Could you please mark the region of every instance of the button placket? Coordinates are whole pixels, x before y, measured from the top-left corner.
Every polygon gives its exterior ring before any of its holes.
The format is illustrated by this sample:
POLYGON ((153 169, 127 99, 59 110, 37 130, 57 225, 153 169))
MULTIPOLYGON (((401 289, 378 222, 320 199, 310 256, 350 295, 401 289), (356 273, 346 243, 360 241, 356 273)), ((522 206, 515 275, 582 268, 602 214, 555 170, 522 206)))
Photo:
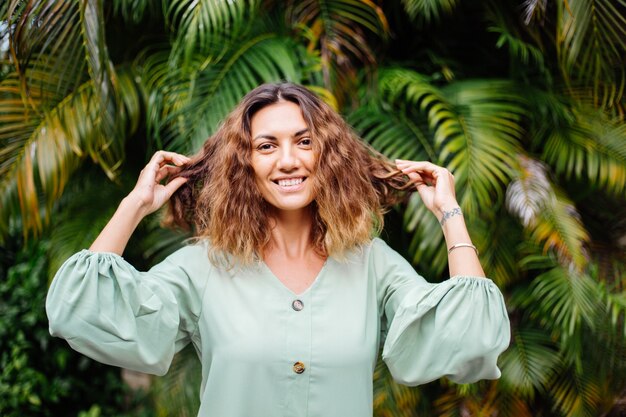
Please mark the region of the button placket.
POLYGON ((287 408, 291 410, 300 408, 308 404, 311 363, 311 323, 310 291, 299 295, 291 294, 291 297, 284 301, 286 309, 287 326, 286 353, 284 371, 289 381, 285 396, 287 408))

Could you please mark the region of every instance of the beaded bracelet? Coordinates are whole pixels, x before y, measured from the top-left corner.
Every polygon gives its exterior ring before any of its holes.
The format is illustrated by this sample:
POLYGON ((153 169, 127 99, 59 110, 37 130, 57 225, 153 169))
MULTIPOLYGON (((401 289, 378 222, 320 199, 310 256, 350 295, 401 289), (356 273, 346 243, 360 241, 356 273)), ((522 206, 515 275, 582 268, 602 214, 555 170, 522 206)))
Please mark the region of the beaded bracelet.
POLYGON ((448 254, 450 254, 453 250, 458 248, 461 247, 467 247, 471 248, 475 251, 477 256, 479 255, 479 251, 478 250, 473 244, 467 243, 459 243, 452 245, 448 250, 448 254))

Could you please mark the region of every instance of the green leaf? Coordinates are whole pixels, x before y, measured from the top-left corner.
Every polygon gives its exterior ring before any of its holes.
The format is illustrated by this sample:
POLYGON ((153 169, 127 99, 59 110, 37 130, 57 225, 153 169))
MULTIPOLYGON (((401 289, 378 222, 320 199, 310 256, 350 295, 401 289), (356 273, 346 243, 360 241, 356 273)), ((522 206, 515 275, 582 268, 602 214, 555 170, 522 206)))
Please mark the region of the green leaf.
MULTIPOLYGON (((98 96, 93 93, 94 83, 87 82, 46 113, 36 112, 25 106, 19 98, 19 81, 17 75, 11 75, 0 83, 0 96, 6 97, 0 103, 0 192, 13 202, 4 200, 7 205, 0 209, 1 229, 7 230, 12 217, 16 215, 15 206, 19 204, 23 231, 41 232, 44 223, 43 219, 51 212, 54 203, 61 195, 72 173, 85 156, 89 156, 101 165, 111 178, 120 162, 122 147, 126 135, 114 137, 108 136, 102 127, 98 96), (45 207, 41 207, 41 201, 45 201, 45 207)), ((117 85, 124 88, 115 94, 126 97, 115 109, 116 113, 114 119, 120 130, 131 133, 130 129, 137 127, 139 113, 138 92, 133 80, 134 74, 127 72, 120 72, 117 85)), ((41 102, 40 96, 32 93, 29 101, 37 104, 41 102)), ((34 90, 44 94, 46 90, 34 90)))
POLYGON ((427 23, 439 20, 444 13, 450 14, 454 9, 457 6, 458 0, 402 0, 406 13, 413 19, 418 18, 422 19, 427 23))
POLYGON ((599 314, 603 309, 601 303, 602 295, 597 283, 587 275, 567 270, 563 267, 557 266, 541 274, 535 278, 529 287, 520 298, 522 306, 528 309, 532 318, 538 319, 545 328, 549 329, 562 337, 562 342, 572 341, 572 337, 579 332, 583 323, 593 330, 597 326, 599 314))
POLYGON ((540 162, 523 155, 518 155, 521 170, 517 179, 509 184, 506 195, 506 205, 509 212, 518 217, 534 242, 543 245, 544 253, 553 249, 559 256, 564 266, 574 266, 581 271, 587 263, 587 256, 585 252, 584 245, 589 242, 590 238, 573 203, 548 179, 548 168, 540 162))
POLYGON ((333 92, 336 97, 340 97, 339 93, 345 94, 353 90, 356 77, 356 69, 361 65, 368 75, 377 59, 370 45, 368 35, 372 34, 377 37, 386 38, 389 33, 388 22, 380 6, 370 0, 303 0, 295 1, 291 0, 286 13, 288 20, 293 28, 302 32, 302 36, 309 42, 308 49, 312 50, 316 49, 320 54, 324 86, 333 92))
POLYGON ((174 38, 172 54, 176 61, 182 58, 182 65, 190 65, 198 54, 215 58, 230 47, 232 42, 236 42, 244 33, 250 29, 250 23, 259 17, 258 14, 260 2, 256 0, 233 1, 207 0, 190 1, 182 0, 173 0, 168 2, 165 14, 169 24, 174 27, 174 38))
POLYGON ((626 126, 622 120, 614 120, 610 119, 600 111, 587 108, 581 108, 573 112, 574 120, 570 123, 551 131, 546 140, 542 156, 548 163, 552 165, 557 173, 563 174, 568 178, 586 179, 594 186, 616 195, 623 195, 626 190, 626 126))
POLYGON ((152 55, 143 62, 143 71, 142 76, 146 91, 151 91, 148 103, 148 122, 151 130, 162 139, 158 146, 185 153, 193 152, 214 132, 218 125, 247 92, 263 82, 276 82, 282 80, 297 82, 301 80, 298 63, 300 58, 298 48, 286 39, 277 37, 272 34, 261 34, 240 43, 223 55, 220 60, 209 64, 196 70, 189 76, 187 69, 172 68, 165 53, 152 55))
POLYGON ((606 88, 611 90, 608 95, 613 96, 616 103, 620 100, 626 75, 623 68, 623 58, 626 53, 626 45, 624 41, 626 34, 626 2, 622 0, 569 0, 557 2, 557 50, 559 62, 564 76, 568 79, 580 82, 585 85, 593 88, 596 102, 601 102, 601 96, 606 88))
POLYGON ((502 356, 500 360, 500 364, 502 371, 502 382, 507 385, 518 394, 531 401, 535 398, 535 394, 544 392, 561 364, 560 356, 557 345, 553 342, 549 335, 538 329, 524 328, 512 331, 512 344, 502 356))

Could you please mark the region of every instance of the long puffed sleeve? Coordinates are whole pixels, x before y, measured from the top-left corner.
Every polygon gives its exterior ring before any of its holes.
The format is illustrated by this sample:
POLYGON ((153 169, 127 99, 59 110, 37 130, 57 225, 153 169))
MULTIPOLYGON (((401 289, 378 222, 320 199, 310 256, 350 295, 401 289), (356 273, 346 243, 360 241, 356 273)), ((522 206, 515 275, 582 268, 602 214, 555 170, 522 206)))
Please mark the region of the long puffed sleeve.
POLYGON ((100 362, 148 373, 161 375, 167 372, 175 353, 187 344, 195 331, 202 304, 202 294, 209 272, 206 250, 199 245, 184 247, 147 272, 139 272, 120 256, 110 253, 100 253, 84 250, 74 255, 65 262, 56 274, 48 293, 46 305, 51 335, 66 338, 72 348, 100 362))
POLYGON ((501 292, 490 279, 477 277, 454 277, 440 284, 430 284, 420 277, 404 259, 379 239, 373 243, 371 259, 378 277, 379 297, 387 332, 382 355, 395 381, 411 386, 429 382, 444 376, 458 383, 469 383, 484 379, 497 379, 501 374, 497 366, 497 357, 508 347, 510 339, 510 329, 508 317, 501 292))

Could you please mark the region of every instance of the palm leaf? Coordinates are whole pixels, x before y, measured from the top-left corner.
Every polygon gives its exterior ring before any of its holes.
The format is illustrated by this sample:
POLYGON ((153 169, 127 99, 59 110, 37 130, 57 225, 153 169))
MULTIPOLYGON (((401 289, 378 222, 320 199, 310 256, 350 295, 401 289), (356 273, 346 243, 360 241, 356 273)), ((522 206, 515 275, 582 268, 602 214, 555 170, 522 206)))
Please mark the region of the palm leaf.
POLYGON ((574 372, 570 369, 560 374, 551 386, 550 395, 554 402, 555 409, 564 417, 593 417, 597 416, 597 407, 601 397, 599 381, 596 381, 593 376, 595 374, 589 366, 586 372, 574 372))
POLYGON ((557 190, 555 197, 550 203, 545 206, 539 217, 537 222, 531 232, 531 238, 536 242, 543 242, 544 250, 555 249, 561 260, 566 265, 570 263, 579 269, 583 268, 587 261, 587 257, 584 246, 589 240, 589 236, 583 225, 579 214, 574 206, 568 198, 557 190))
POLYGON ((484 211, 480 217, 466 219, 472 241, 479 249, 481 263, 488 277, 494 281, 500 288, 504 288, 521 280, 518 261, 519 243, 523 238, 522 228, 501 208, 495 208, 490 212, 484 211))
POLYGON ((160 15, 162 0, 113 0, 113 9, 115 14, 121 14, 126 21, 134 23, 140 23, 147 17, 145 16, 151 17, 160 15))
POLYGON ((542 158, 552 165, 557 173, 562 174, 569 178, 585 178, 594 186, 618 195, 626 192, 626 126, 622 121, 609 119, 601 112, 590 109, 582 109, 574 112, 574 119, 572 123, 553 130, 548 136, 544 146, 542 158))
POLYGON ((549 335, 538 329, 524 328, 512 330, 512 344, 502 356, 500 362, 502 373, 502 383, 507 385, 512 390, 524 398, 533 401, 536 392, 543 392, 561 364, 561 360, 558 348, 554 343, 549 335))
POLYGON ((583 324, 592 330, 598 326, 599 313, 603 310, 601 305, 602 295, 597 283, 587 275, 570 271, 560 266, 556 266, 535 278, 527 290, 523 291, 514 298, 512 304, 518 304, 530 311, 531 318, 538 320, 543 327, 550 330, 561 337, 562 345, 578 351, 570 351, 568 357, 580 361, 580 347, 576 341, 576 336, 580 336, 583 324))
POLYGON ((402 0, 405 10, 409 16, 413 19, 419 18, 424 20, 427 23, 439 20, 443 13, 451 13, 457 5, 458 0, 402 0))
POLYGON ((368 73, 376 60, 374 53, 370 47, 366 33, 371 33, 376 36, 385 38, 388 34, 388 23, 382 10, 377 4, 370 0, 306 0, 304 1, 290 1, 287 12, 287 17, 292 26, 301 31, 310 51, 316 50, 320 52, 324 85, 338 97, 339 92, 347 93, 351 90, 356 80, 356 71, 357 65, 364 65, 368 73))
POLYGON ((111 181, 100 172, 93 172, 94 168, 89 166, 81 172, 76 180, 69 183, 65 193, 58 203, 58 213, 54 219, 54 223, 50 235, 49 266, 49 278, 51 279, 65 260, 75 253, 90 246, 110 219, 118 205, 129 189, 130 179, 124 178, 124 187, 111 181))
POLYGON ((171 0, 167 6, 165 13, 168 23, 174 29, 173 56, 177 60, 182 58, 182 65, 187 65, 192 62, 196 55, 207 55, 215 57, 217 51, 222 51, 228 48, 230 43, 234 40, 240 39, 244 33, 250 29, 250 23, 258 17, 259 0, 232 1, 212 0, 189 1, 185 0, 171 0))
MULTIPOLYGON (((498 38, 496 42, 496 47, 501 48, 507 47, 512 61, 511 69, 524 76, 528 73, 529 67, 536 67, 547 80, 551 81, 551 74, 548 69, 540 38, 527 26, 518 27, 517 21, 513 20, 506 5, 500 2, 487 2, 487 17, 490 22, 488 31, 498 34, 498 38)), ((542 20, 543 13, 545 10, 545 0, 538 1, 526 1, 525 19, 527 25, 531 19, 537 19, 542 20), (539 15, 534 14, 539 10, 539 15)))
POLYGON ((547 0, 527 0, 523 2, 524 10, 524 22, 528 25, 532 21, 537 21, 543 24, 545 16, 547 7, 547 0))
POLYGON ((79 85, 86 81, 87 74, 83 43, 83 35, 81 23, 81 4, 77 2, 29 1, 10 0, 6 12, 2 16, 8 23, 9 43, 13 68, 20 81, 20 87, 24 100, 37 108, 54 106, 68 94, 77 89, 79 85), (33 91, 39 100, 33 101, 29 100, 30 90, 44 90, 46 94, 37 91, 33 91))
POLYGON ((521 123, 526 111, 523 107, 524 102, 510 82, 490 80, 492 81, 468 81, 451 84, 443 90, 457 115, 457 126, 445 123, 437 129, 442 129, 442 134, 436 136, 436 143, 440 148, 440 160, 456 175, 457 188, 464 191, 460 199, 461 206, 469 213, 474 213, 500 199, 504 188, 515 174, 517 169, 516 152, 521 149, 519 143, 524 132, 521 123))
POLYGON ((517 163, 513 155, 520 149, 519 142, 523 133, 520 122, 524 112, 521 98, 515 94, 513 87, 505 82, 468 81, 451 84, 441 90, 431 85, 427 77, 409 70, 399 69, 381 70, 380 81, 383 97, 390 102, 395 103, 401 101, 412 105, 427 116, 429 125, 433 132, 435 145, 439 155, 437 162, 444 165, 455 174, 457 187, 460 191, 460 205, 466 212, 475 215, 481 207, 493 204, 494 200, 498 201, 504 186, 514 174, 517 163))
MULTIPOLYGON (((40 208, 40 200, 46 201, 45 213, 49 213, 54 202, 60 197, 71 174, 82 158, 88 155, 102 166, 110 177, 120 162, 122 146, 125 136, 110 137, 102 127, 99 96, 93 93, 95 86, 91 81, 86 83, 46 113, 36 112, 24 104, 20 98, 20 81, 17 75, 8 77, 0 83, 0 133, 0 193, 8 193, 18 198, 24 231, 41 231, 43 224, 40 208), (11 193, 12 185, 16 183, 16 191, 11 193)), ((119 94, 123 94, 125 98, 117 107, 114 119, 120 129, 128 130, 137 127, 140 108, 132 73, 121 72, 118 79, 119 94)), ((36 89, 31 92, 29 102, 39 106, 42 100, 37 93, 46 94, 46 90, 36 89)), ((13 210, 2 211, 1 221, 5 227, 13 210)), ((41 73, 43 78, 47 78, 43 71, 31 71, 31 78, 41 73)))
POLYGON ((586 265, 587 257, 583 247, 590 239, 581 221, 580 216, 574 206, 557 187, 549 181, 547 174, 547 167, 538 161, 519 155, 521 169, 519 178, 509 184, 506 195, 506 208, 519 219, 524 227, 528 230, 533 241, 544 246, 544 253, 552 249, 556 251, 564 265, 574 265, 580 270, 586 265))
POLYGON ((151 92, 148 104, 148 122, 150 127, 161 139, 160 146, 186 153, 195 151, 217 127, 219 123, 234 107, 247 92, 261 83, 283 80, 300 81, 301 75, 298 70, 300 57, 298 48, 286 39, 282 39, 270 34, 261 34, 241 42, 234 49, 230 50, 218 61, 205 66, 197 65, 190 78, 186 69, 179 70, 171 67, 166 53, 150 55, 143 64, 143 78, 146 90, 151 92))
POLYGON ((347 121, 355 128, 361 137, 379 151, 391 159, 424 160, 435 158, 435 152, 424 129, 408 117, 386 109, 375 103, 373 98, 366 100, 367 104, 346 115, 347 121))
POLYGON ((448 264, 448 255, 444 241, 444 237, 441 231, 441 226, 435 216, 425 207, 417 193, 413 193, 410 197, 406 208, 404 212, 404 223, 407 230, 414 233, 409 246, 409 252, 412 256, 411 260, 417 266, 420 273, 425 276, 430 277, 434 277, 441 276, 448 264))
MULTIPOLYGON (((592 2, 585 0, 569 0, 557 2, 558 10, 557 45, 558 57, 564 76, 568 79, 581 82, 588 86, 593 86, 596 102, 600 102, 600 97, 606 87, 612 90, 609 94, 614 94, 626 80, 623 68, 623 57, 626 53, 626 45, 624 41, 626 34, 626 3, 622 0, 596 0, 592 2)), ((616 101, 621 99, 617 96, 616 101)))

